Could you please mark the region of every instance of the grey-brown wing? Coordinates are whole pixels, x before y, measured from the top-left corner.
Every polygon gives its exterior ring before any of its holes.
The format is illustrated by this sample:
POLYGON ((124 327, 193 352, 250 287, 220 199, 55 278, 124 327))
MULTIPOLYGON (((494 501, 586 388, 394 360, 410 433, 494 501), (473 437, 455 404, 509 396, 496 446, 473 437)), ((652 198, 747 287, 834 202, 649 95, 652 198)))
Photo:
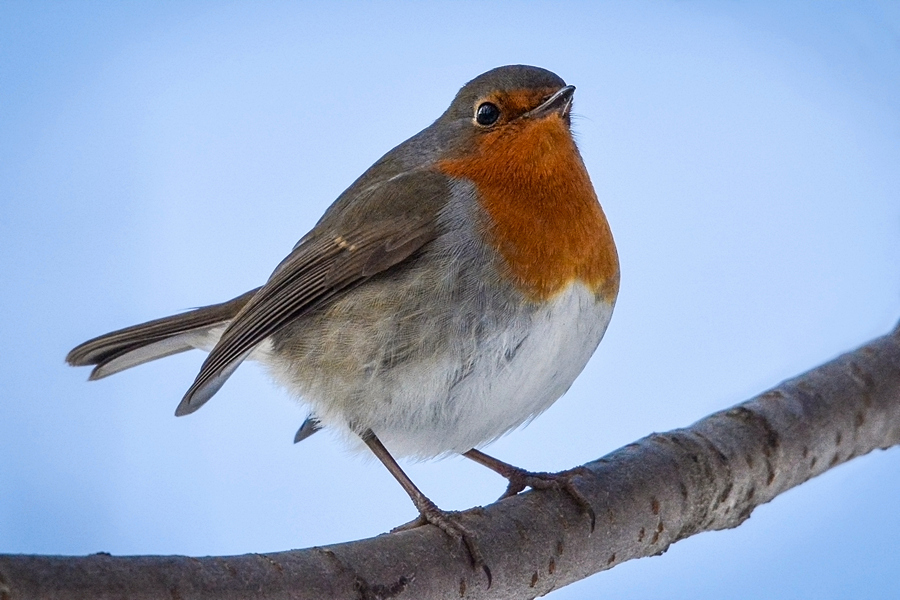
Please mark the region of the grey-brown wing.
POLYGON ((446 197, 446 180, 436 180, 434 174, 410 174, 396 182, 389 182, 370 192, 370 196, 359 200, 371 210, 357 210, 335 223, 321 223, 279 266, 268 281, 234 318, 206 359, 197 377, 176 410, 178 416, 194 412, 213 396, 244 359, 265 339, 299 316, 320 306, 368 278, 403 261, 436 236, 436 212, 446 197), (410 194, 421 195, 418 202, 410 202, 410 194))

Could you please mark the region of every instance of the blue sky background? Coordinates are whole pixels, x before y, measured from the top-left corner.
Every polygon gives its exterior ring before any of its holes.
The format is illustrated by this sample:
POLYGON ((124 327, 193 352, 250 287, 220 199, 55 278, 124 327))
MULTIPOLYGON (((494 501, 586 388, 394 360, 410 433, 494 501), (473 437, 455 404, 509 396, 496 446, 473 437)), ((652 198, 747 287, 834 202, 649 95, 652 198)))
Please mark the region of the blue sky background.
MULTIPOLYGON (((186 353, 91 385, 62 359, 74 344, 112 329, 232 297, 260 283, 337 195, 381 154, 433 121, 464 82, 498 64, 529 63, 547 67, 578 87, 575 106, 578 141, 619 245, 623 290, 607 338, 569 393, 537 421, 490 446, 490 453, 526 468, 552 470, 580 464, 654 431, 685 426, 888 331, 900 317, 900 9, 896 3, 769 2, 332 4, 262 3, 6 2, 0 4, 0 362, 0 551, 63 554, 220 554, 285 550, 374 536, 415 516, 409 499, 380 464, 346 452, 329 434, 290 444, 305 413, 255 365, 244 365, 204 410, 181 420, 171 414, 202 361, 201 353, 186 353)), ((894 598, 900 596, 900 451, 894 449, 860 458, 779 497, 734 531, 703 534, 677 544, 661 557, 634 561, 554 593, 551 597, 641 599, 894 598)), ((408 465, 411 476, 441 507, 456 509, 490 502, 504 490, 504 480, 462 458, 408 465)))

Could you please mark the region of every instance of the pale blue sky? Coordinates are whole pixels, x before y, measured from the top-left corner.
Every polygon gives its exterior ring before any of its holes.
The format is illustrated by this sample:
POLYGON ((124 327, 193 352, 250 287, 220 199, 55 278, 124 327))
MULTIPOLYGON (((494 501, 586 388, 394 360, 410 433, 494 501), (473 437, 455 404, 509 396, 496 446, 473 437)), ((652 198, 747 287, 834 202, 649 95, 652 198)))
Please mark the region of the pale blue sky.
MULTIPOLYGON (((588 461, 651 432, 687 425, 887 331, 900 317, 900 10, 897 3, 667 2, 357 4, 265 2, 53 3, 6 1, 0 5, 0 329, 5 351, 0 367, 0 551, 72 554, 96 552, 214 554, 285 550, 373 536, 415 516, 411 502, 380 464, 350 454, 328 434, 290 444, 305 412, 254 365, 243 366, 204 410, 181 420, 171 414, 203 359, 199 353, 184 354, 95 383, 62 362, 71 346, 108 330, 227 298, 260 284, 341 190, 383 153, 433 121, 464 82, 495 65, 524 62, 550 68, 575 86, 578 141, 620 248, 623 290, 606 340, 570 392, 536 422, 489 447, 498 457, 531 469, 559 469, 588 461)), ((701 535, 675 545, 662 557, 634 561, 555 593, 552 599, 899 598, 900 450, 860 458, 762 506, 738 530, 701 535)), ((410 476, 443 508, 462 508, 490 502, 505 489, 502 479, 466 461, 453 459, 409 465, 410 476)))

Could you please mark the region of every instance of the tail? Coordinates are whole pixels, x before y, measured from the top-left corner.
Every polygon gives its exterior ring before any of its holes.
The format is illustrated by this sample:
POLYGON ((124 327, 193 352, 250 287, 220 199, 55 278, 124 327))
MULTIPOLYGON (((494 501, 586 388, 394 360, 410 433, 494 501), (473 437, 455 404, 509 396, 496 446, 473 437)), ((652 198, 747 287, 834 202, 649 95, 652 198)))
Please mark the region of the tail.
POLYGON ((66 358, 67 363, 73 366, 95 366, 88 379, 96 380, 144 363, 195 348, 207 346, 211 348, 215 340, 210 340, 210 334, 217 328, 226 326, 256 292, 258 288, 226 302, 199 308, 184 313, 163 318, 115 331, 87 341, 70 351, 66 358))

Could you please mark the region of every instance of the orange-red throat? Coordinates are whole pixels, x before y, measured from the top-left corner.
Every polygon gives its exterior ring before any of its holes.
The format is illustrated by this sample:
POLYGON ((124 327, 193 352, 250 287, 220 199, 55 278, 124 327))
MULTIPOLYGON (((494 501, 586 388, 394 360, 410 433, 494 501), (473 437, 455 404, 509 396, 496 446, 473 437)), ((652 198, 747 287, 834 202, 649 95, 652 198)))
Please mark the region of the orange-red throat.
POLYGON ((496 130, 479 132, 472 153, 439 161, 436 168, 449 175, 473 181, 490 221, 488 235, 508 265, 509 273, 517 287, 535 301, 548 300, 575 282, 581 282, 607 301, 613 302, 618 291, 619 279, 618 257, 610 229, 569 129, 568 120, 556 112, 538 119, 520 119, 496 130))

